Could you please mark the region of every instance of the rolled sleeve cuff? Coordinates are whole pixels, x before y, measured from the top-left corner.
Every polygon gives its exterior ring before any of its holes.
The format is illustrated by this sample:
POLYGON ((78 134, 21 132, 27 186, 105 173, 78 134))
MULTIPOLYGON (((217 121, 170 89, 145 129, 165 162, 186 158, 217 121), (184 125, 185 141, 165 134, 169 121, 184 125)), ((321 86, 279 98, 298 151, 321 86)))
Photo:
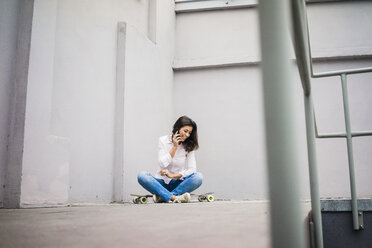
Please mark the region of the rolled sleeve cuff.
POLYGON ((167 166, 171 163, 172 159, 171 155, 169 153, 165 155, 159 159, 159 163, 161 168, 164 168, 169 167, 167 166))
POLYGON ((179 173, 180 174, 183 176, 180 178, 182 180, 187 177, 196 172, 196 169, 187 169, 189 170, 185 170, 179 173))

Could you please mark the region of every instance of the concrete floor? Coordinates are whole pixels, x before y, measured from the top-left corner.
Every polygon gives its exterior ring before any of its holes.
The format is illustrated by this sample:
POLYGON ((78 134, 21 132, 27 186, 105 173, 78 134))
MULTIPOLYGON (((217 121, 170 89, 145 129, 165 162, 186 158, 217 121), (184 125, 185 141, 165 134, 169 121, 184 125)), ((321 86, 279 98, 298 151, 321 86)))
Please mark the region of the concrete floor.
MULTIPOLYGON (((186 204, 118 204, 28 209, 0 209, 0 246, 9 248, 18 247, 36 248, 47 247, 147 247, 159 247, 163 248, 170 247, 226 247, 230 248, 243 247, 266 248, 270 246, 268 203, 259 201, 216 201, 211 203, 205 202, 194 202, 186 204)), ((303 212, 305 217, 309 209, 310 204, 304 203, 303 212)))

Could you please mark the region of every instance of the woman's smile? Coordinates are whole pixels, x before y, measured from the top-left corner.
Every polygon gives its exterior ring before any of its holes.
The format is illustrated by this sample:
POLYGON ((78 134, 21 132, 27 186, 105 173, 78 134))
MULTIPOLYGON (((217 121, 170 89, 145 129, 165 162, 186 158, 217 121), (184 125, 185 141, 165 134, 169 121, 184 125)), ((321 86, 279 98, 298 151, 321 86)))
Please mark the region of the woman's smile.
POLYGON ((182 143, 183 142, 187 139, 188 139, 193 129, 193 127, 191 126, 185 126, 181 128, 179 132, 182 143))

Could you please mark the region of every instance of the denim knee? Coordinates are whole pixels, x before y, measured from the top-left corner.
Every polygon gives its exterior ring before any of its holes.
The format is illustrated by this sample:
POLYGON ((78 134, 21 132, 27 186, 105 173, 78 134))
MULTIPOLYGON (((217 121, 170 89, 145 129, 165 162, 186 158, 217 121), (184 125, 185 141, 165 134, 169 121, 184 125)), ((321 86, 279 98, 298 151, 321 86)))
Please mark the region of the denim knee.
POLYGON ((142 172, 139 172, 137 177, 138 183, 142 185, 147 179, 149 175, 149 173, 144 171, 140 171, 142 172))
POLYGON ((197 173, 194 173, 193 178, 200 186, 202 183, 204 178, 202 173, 200 172, 195 172, 197 173))

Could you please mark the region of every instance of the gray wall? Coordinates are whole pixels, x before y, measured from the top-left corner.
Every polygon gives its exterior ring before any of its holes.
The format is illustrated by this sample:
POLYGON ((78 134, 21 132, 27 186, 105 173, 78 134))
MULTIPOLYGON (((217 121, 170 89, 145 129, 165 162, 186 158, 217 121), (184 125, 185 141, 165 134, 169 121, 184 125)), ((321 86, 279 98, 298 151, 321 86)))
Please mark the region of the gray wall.
MULTIPOLYGON (((215 191, 217 198, 230 199, 266 199, 266 189, 264 129, 259 46, 257 7, 252 8, 219 10, 184 13, 177 13, 174 92, 175 98, 175 118, 181 114, 186 113, 195 119, 200 127, 200 149, 197 155, 198 167, 205 175, 205 183, 199 191, 215 191)), ((318 61, 328 62, 315 62, 315 71, 322 71, 371 66, 372 45, 371 38, 372 6, 370 2, 337 2, 329 3, 308 4, 308 14, 313 57, 318 61)), ((349 190, 345 140, 318 140, 318 154, 321 197, 349 197, 349 190)), ((314 98, 319 130, 323 132, 330 131, 335 132, 344 130, 342 106, 340 95, 340 83, 333 78, 318 80, 313 80, 314 88, 314 98)), ((367 83, 372 77, 371 73, 359 76, 351 76, 349 85, 353 130, 372 130, 371 107, 372 101, 368 96, 372 89, 372 84, 367 83)), ((302 198, 309 199, 309 187, 302 89, 296 66, 293 65, 293 78, 296 83, 296 116, 297 130, 295 130, 300 146, 300 177, 302 198)), ((367 155, 372 147, 372 138, 355 138, 355 157, 357 176, 357 189, 359 197, 372 197, 371 184, 366 175, 372 174, 372 159, 367 155)))
POLYGON ((7 150, 10 119, 10 109, 12 88, 14 84, 15 66, 16 50, 18 26, 18 17, 19 1, 14 0, 0 1, 0 117, 0 172, 0 206, 2 206, 4 193, 3 186, 5 183, 5 173, 7 165, 7 150))
MULTIPOLYGON (((50 205, 87 202, 96 203, 107 203, 114 200, 114 157, 115 115, 123 113, 117 113, 115 104, 116 90, 117 22, 126 22, 128 26, 126 54, 124 112, 124 128, 126 163, 124 174, 126 184, 129 174, 134 181, 136 171, 144 168, 150 164, 156 152, 157 137, 166 132, 171 116, 171 91, 173 76, 171 67, 173 55, 174 3, 159 2, 157 9, 146 0, 136 1, 80 1, 36 0, 34 8, 33 33, 31 44, 30 70, 27 100, 24 157, 21 202, 22 206, 35 205, 50 205), (149 156, 142 156, 144 143, 155 143, 145 148, 149 156), (155 20, 156 25, 149 26, 149 16, 155 20), (130 154, 138 154, 133 159, 130 154), (148 33, 155 42, 148 38, 148 33), (158 88, 163 90, 154 93, 158 88)), ((130 186, 123 185, 127 199, 129 194, 130 186)))

